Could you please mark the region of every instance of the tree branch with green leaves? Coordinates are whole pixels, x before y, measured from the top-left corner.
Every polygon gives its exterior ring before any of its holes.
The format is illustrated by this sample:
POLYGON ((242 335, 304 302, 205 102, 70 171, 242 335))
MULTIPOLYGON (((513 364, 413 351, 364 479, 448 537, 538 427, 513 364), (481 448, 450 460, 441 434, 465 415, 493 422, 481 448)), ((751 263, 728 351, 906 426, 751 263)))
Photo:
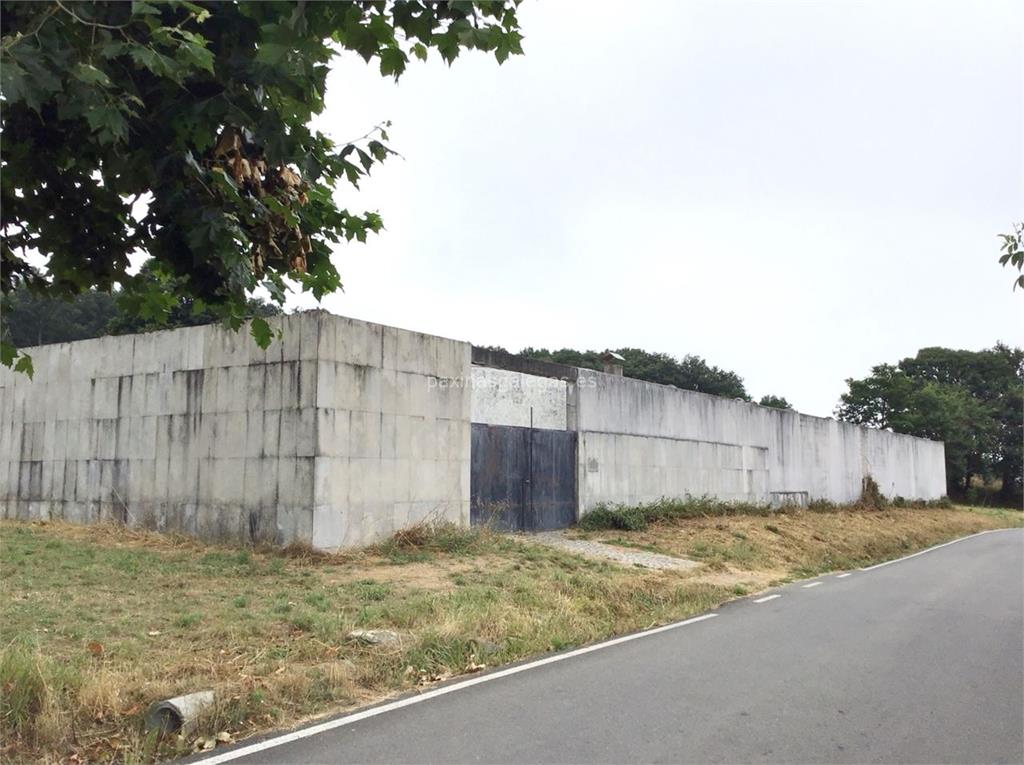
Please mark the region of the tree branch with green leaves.
POLYGON ((1014 282, 1014 290, 1018 287, 1024 288, 1024 222, 1014 224, 1012 233, 999 235, 1003 242, 1000 249, 1002 253, 999 259, 1001 265, 1016 268, 1019 273, 1014 282))
MULTIPOLYGON (((292 289, 309 292, 318 300, 341 289, 341 278, 331 259, 333 247, 382 231, 379 213, 351 211, 335 202, 339 185, 355 189, 372 168, 392 155, 385 122, 359 140, 338 146, 308 123, 324 110, 328 69, 337 56, 354 55, 377 63, 382 76, 399 78, 412 58, 425 60, 432 50, 449 64, 469 48, 492 53, 499 63, 522 51, 516 0, 489 2, 394 0, 370 2, 80 2, 63 0, 53 3, 8 2, 0 6, 0 93, 2 97, 0 289, 6 294, 19 290, 61 297, 120 288, 120 300, 150 318, 165 315, 184 298, 237 329, 251 314, 250 296, 262 289, 280 306, 292 289), (132 257, 148 255, 178 293, 172 298, 132 275, 132 257), (147 198, 145 214, 133 215, 133 199, 147 198)), ((31 361, 7 338, 1 340, 0 363, 31 372, 31 361)), ((250 330, 263 347, 271 340, 265 321, 256 317, 250 330)))

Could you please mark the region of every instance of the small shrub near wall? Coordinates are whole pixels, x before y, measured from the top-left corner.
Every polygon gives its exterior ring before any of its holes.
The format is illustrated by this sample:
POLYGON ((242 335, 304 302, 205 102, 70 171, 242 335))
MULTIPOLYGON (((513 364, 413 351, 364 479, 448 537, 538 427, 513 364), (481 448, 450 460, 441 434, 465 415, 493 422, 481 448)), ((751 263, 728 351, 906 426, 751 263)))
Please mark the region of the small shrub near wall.
POLYGON ((862 479, 862 492, 857 504, 863 509, 880 510, 885 509, 889 503, 881 492, 877 483, 870 474, 862 479))

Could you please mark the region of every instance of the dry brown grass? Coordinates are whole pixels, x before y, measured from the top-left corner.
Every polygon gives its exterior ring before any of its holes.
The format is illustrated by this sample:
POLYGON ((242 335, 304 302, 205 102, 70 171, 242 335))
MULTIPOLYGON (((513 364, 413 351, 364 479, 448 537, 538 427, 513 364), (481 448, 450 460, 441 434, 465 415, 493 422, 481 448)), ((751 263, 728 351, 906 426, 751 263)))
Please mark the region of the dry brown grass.
POLYGON ((325 556, 294 548, 279 552, 234 549, 127 529, 5 522, 1 524, 3 593, 0 602, 0 675, 26 691, 23 707, 0 706, 4 761, 35 761, 73 757, 83 762, 144 760, 186 752, 193 740, 155 742, 144 737, 141 724, 148 705, 164 697, 213 688, 219 703, 196 733, 203 737, 224 731, 236 738, 322 712, 354 706, 468 670, 582 642, 646 624, 652 618, 668 620, 711 607, 727 593, 675 582, 650 582, 642 576, 496 535, 443 528, 409 535, 354 554, 325 556), (393 629, 402 635, 398 649, 364 646, 344 638, 355 627, 393 629))
POLYGON ((284 551, 242 550, 112 526, 0 523, 0 760, 17 762, 44 761, 110 762, 145 761, 188 752, 196 738, 226 732, 234 738, 373 701, 457 674, 689 616, 784 578, 883 559, 976 530, 1011 524, 1012 518, 959 510, 893 510, 876 513, 796 513, 783 516, 695 519, 654 525, 641 532, 595 532, 588 536, 700 558, 708 565, 691 574, 622 568, 535 546, 519 538, 448 528, 416 529, 377 547, 342 555, 324 555, 298 546, 284 551), (165 697, 210 688, 219 702, 189 739, 156 741, 146 736, 141 723, 148 704, 165 697), (402 640, 395 648, 366 646, 344 638, 355 627, 395 630, 402 640))
POLYGON ((884 510, 839 510, 827 512, 788 509, 785 513, 771 515, 694 518, 658 523, 639 531, 607 531, 577 532, 578 536, 690 558, 707 564, 690 576, 700 581, 726 585, 739 583, 760 588, 793 578, 811 576, 826 571, 848 569, 899 556, 936 543, 988 529, 1021 524, 1021 513, 982 510, 962 507, 905 509, 891 507, 884 510))

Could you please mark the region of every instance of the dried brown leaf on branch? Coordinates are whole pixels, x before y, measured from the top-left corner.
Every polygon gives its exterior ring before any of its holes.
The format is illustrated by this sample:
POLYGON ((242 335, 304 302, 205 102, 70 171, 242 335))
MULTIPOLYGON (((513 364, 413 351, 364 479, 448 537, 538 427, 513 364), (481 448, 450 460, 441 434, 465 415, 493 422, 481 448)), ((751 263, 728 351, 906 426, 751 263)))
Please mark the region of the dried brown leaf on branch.
MULTIPOLYGON (((244 132, 232 125, 222 130, 207 162, 211 169, 221 171, 231 178, 240 191, 261 200, 271 197, 284 208, 306 205, 308 185, 296 170, 284 164, 269 168, 261 147, 246 140, 244 132)), ((269 264, 287 262, 289 270, 305 273, 307 269, 307 255, 313 251, 310 237, 297 223, 290 224, 285 213, 273 212, 260 223, 247 232, 252 243, 250 254, 250 267, 255 275, 262 277, 269 264)))

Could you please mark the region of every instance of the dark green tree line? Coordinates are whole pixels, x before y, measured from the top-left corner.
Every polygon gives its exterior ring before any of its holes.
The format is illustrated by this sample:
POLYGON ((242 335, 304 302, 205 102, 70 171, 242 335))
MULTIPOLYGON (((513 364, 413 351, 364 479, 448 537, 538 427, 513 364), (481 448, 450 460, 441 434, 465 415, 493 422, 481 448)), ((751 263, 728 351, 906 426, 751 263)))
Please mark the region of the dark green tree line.
POLYGON ((1021 495, 1022 469, 1022 446, 1024 439, 1024 351, 997 343, 993 348, 978 351, 926 348, 894 365, 884 364, 873 367, 871 375, 859 380, 847 380, 848 390, 842 397, 835 414, 843 420, 944 441, 946 446, 947 477, 950 493, 962 495, 970 489, 973 478, 1000 481, 1002 501, 1011 502, 1021 495))
POLYGON ((108 333, 108 326, 117 314, 116 298, 109 293, 90 290, 68 299, 50 298, 23 290, 18 290, 5 295, 0 303, 0 322, 9 341, 19 348, 80 340, 97 337, 108 333))
MULTIPOLYGON (((735 373, 709 364, 701 356, 687 355, 680 360, 666 353, 654 353, 635 348, 625 347, 613 351, 624 358, 623 375, 633 378, 721 396, 750 400, 741 377, 735 373)), ((567 348, 551 351, 546 348, 523 348, 519 355, 531 358, 598 370, 603 368, 602 356, 604 352, 591 350, 581 351, 567 348)))
MULTIPOLYGON (((80 340, 111 334, 128 334, 167 328, 203 325, 219 321, 219 314, 178 292, 178 300, 158 315, 147 315, 143 308, 123 304, 118 292, 109 293, 92 290, 65 298, 55 298, 25 290, 15 290, 0 299, 0 319, 6 336, 19 348, 80 340)), ((155 262, 147 261, 134 278, 150 283, 147 287, 165 289, 175 294, 174 286, 168 283, 173 278, 159 273, 155 262)), ((268 317, 282 312, 276 305, 254 298, 249 298, 247 309, 252 316, 268 317)))

